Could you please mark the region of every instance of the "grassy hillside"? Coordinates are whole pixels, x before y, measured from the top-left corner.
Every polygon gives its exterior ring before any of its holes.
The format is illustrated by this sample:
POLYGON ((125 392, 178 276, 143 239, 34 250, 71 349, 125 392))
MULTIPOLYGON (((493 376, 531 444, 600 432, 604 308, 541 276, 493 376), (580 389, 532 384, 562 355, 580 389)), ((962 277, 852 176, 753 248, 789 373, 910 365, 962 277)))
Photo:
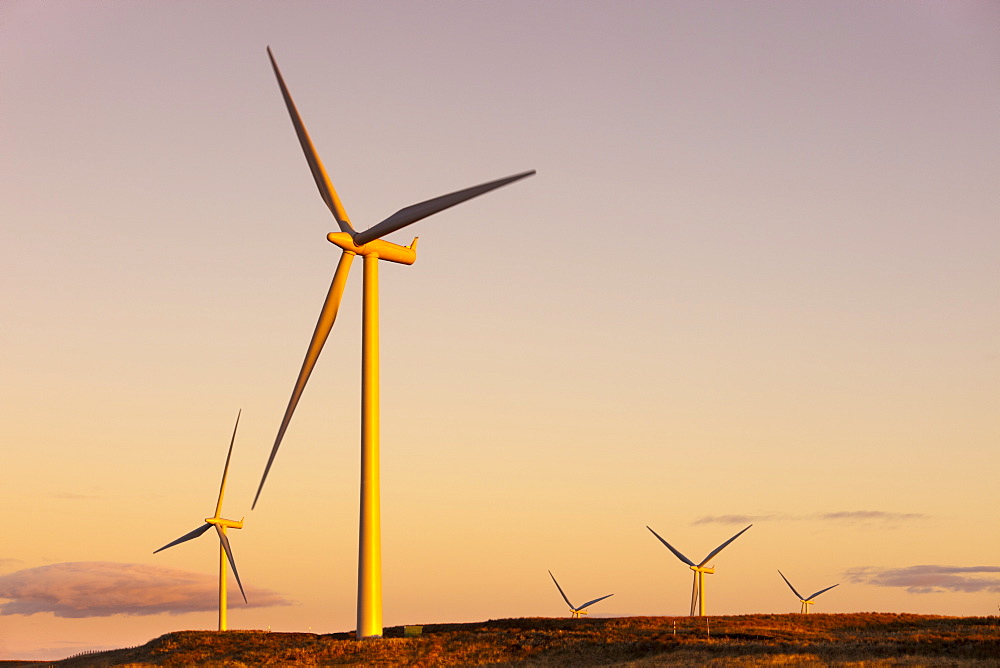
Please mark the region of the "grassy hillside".
POLYGON ((518 664, 536 666, 602 666, 624 664, 636 666, 775 666, 779 665, 924 666, 1000 666, 1000 618, 967 618, 867 613, 863 614, 757 615, 700 618, 646 617, 603 619, 532 618, 495 620, 479 623, 425 625, 421 637, 404 638, 401 627, 387 628, 384 640, 355 641, 348 633, 323 635, 296 633, 183 631, 167 634, 139 647, 71 658, 51 664, 65 668, 103 666, 249 666, 272 665, 467 666, 518 664))

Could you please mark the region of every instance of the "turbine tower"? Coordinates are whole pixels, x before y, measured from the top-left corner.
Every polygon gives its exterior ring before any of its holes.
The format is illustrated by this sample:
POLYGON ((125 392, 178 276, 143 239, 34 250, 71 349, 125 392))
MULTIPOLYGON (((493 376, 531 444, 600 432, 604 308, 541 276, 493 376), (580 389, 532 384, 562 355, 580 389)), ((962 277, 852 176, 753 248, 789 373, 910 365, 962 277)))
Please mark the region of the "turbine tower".
POLYGON ((825 588, 814 593, 808 597, 802 597, 784 575, 778 570, 779 574, 791 590, 799 599, 801 603, 800 614, 809 614, 809 606, 813 604, 816 597, 821 594, 839 585, 839 583, 825 588))
POLYGON ((548 571, 560 594, 569 607, 573 618, 578 618, 584 615, 588 614, 587 609, 589 606, 614 595, 612 594, 606 595, 589 601, 578 607, 576 607, 571 603, 552 573, 551 571, 548 571))
POLYGON ((382 636, 382 600, 379 465, 378 261, 382 260, 409 265, 416 260, 417 238, 408 246, 397 245, 380 238, 431 215, 505 185, 534 174, 533 170, 482 184, 405 207, 374 226, 360 232, 354 229, 301 120, 269 47, 268 54, 294 128, 320 194, 341 230, 328 234, 327 239, 343 251, 281 423, 254 500, 255 506, 295 408, 334 323, 353 258, 357 255, 363 256, 361 463, 357 638, 382 636))
POLYGON ((671 545, 648 526, 647 527, 651 532, 658 539, 677 557, 694 571, 690 616, 696 616, 696 608, 698 616, 705 616, 704 574, 714 574, 714 566, 706 569, 705 564, 752 526, 751 524, 726 541, 711 552, 698 564, 694 563, 671 545))
POLYGON ((205 519, 205 524, 164 546, 155 551, 154 554, 173 546, 199 537, 214 526, 218 534, 220 542, 219 591, 219 631, 227 631, 227 580, 226 567, 227 559, 231 567, 246 604, 247 601, 232 553, 229 541, 226 535, 226 528, 243 529, 243 519, 237 521, 221 518, 221 511, 230 461, 241 411, 237 417, 225 465, 216 508, 215 515, 205 519))

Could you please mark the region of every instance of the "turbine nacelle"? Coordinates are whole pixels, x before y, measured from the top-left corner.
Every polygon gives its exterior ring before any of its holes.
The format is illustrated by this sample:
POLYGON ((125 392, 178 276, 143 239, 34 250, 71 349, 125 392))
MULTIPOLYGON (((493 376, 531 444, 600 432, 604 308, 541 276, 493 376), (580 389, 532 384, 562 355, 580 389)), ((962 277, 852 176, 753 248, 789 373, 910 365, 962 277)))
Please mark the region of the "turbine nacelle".
POLYGON ((712 567, 693 566, 689 566, 690 569, 696 572, 704 573, 709 574, 714 574, 714 566, 712 567))
POLYGON ((388 261, 412 266, 416 258, 417 237, 416 236, 410 246, 404 246, 380 239, 375 240, 359 245, 354 240, 354 236, 346 232, 334 232, 327 235, 327 240, 348 252, 362 257, 373 256, 388 261))
POLYGON ((211 518, 206 518, 205 521, 208 524, 215 525, 224 528, 243 529, 245 517, 238 521, 217 517, 213 517, 211 518))

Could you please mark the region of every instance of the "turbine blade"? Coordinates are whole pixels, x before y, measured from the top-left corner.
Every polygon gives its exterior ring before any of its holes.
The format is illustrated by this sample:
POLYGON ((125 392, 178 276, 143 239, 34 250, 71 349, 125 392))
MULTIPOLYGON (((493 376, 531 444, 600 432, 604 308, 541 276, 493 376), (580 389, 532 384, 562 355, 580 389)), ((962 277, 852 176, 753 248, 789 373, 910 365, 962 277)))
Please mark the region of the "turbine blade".
POLYGON ((333 214, 342 232, 353 234, 354 230, 339 198, 314 147, 282 77, 271 50, 267 46, 267 52, 298 138, 306 159, 322 198, 333 214))
POLYGON ((753 526, 751 524, 718 547, 709 554, 697 567, 701 567, 719 553, 727 546, 747 530, 753 526))
POLYGON ((323 306, 315 329, 273 446, 252 505, 254 509, 283 437, 305 386, 335 321, 354 254, 345 251, 341 257, 323 306))
POLYGON ((215 518, 221 518, 221 510, 229 467, 236 433, 241 413, 241 409, 240 408, 236 421, 225 465, 215 514, 215 518))
POLYGON ((194 530, 154 551, 154 554, 173 546, 193 539, 198 537, 205 533, 212 525, 207 523, 206 523, 194 530))
POLYGON ((596 603, 609 597, 615 594, 610 594, 595 599, 583 604, 575 610, 583 610, 596 603))
POLYGON ((223 529, 220 525, 215 525, 220 541, 225 552, 244 599, 245 603, 248 603, 238 572, 232 553, 228 539, 223 529))
POLYGON ((692 595, 691 599, 690 616, 695 616, 699 597, 698 578, 698 573, 694 571, 693 578, 692 595))
POLYGON ((691 566, 695 566, 695 564, 666 541, 647 525, 647 529, 651 531, 655 537, 659 539, 669 550, 683 562, 691 566))
POLYGON ((800 600, 805 600, 797 591, 792 585, 786 577, 778 570, 779 574, 793 592, 800 600))
POLYGON ((813 599, 819 595, 837 586, 839 586, 839 583, 828 587, 827 587, 813 594, 809 597, 809 601, 813 599))
POLYGON ((552 573, 548 571, 552 579, 567 605, 574 611, 579 610, 574 607, 572 603, 570 602, 552 573))
POLYGON ((485 183, 428 200, 403 208, 381 222, 362 232, 357 233, 354 238, 356 244, 361 245, 382 237, 429 216, 495 189, 535 174, 535 169, 522 173, 485 183))

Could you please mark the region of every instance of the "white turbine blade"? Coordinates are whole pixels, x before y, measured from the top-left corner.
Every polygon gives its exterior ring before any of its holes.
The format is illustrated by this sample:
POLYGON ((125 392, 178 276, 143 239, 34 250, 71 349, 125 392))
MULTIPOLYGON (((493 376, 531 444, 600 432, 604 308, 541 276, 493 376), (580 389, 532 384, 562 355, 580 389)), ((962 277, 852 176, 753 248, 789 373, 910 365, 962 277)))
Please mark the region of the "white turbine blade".
POLYGON ((813 599, 819 595, 837 586, 839 586, 839 583, 828 587, 827 587, 813 594, 809 597, 809 601, 813 599))
POLYGON ((214 525, 218 534, 223 548, 225 552, 246 604, 248 602, 241 582, 228 539, 222 527, 218 525, 214 525))
POLYGON ((779 574, 793 592, 800 600, 805 600, 797 591, 785 576, 778 570, 779 574))
POLYGON ((354 230, 339 198, 314 147, 287 88, 269 46, 267 52, 280 87, 287 108, 304 154, 322 198, 333 214, 342 232, 353 234, 354 230))
POLYGON ((615 594, 610 594, 595 599, 588 602, 575 609, 577 611, 586 609, 590 606, 598 602, 610 597, 615 594))
POLYGON ((221 517, 221 511, 226 483, 235 437, 241 413, 241 409, 239 410, 229 448, 222 478, 215 516, 217 518, 221 517))
POLYGON ((552 579, 564 600, 571 609, 575 611, 577 610, 569 600, 561 588, 561 587, 555 578, 551 571, 548 571, 552 579))
POLYGON ((690 566, 695 566, 695 564, 666 541, 647 525, 647 529, 657 538, 679 559, 690 566))
POLYGON ((702 562, 698 564, 698 568, 702 566, 723 550, 727 546, 747 530, 753 526, 751 524, 718 547, 709 554, 702 562))
POLYGON ((692 595, 691 599, 690 616, 695 616, 700 592, 699 593, 698 580, 698 573, 694 571, 693 578, 692 595))
POLYGON ((361 245, 382 237, 429 216, 495 189, 535 174, 535 169, 522 173, 485 183, 428 200, 403 208, 386 219, 366 230, 355 235, 354 240, 356 244, 361 245))
POLYGON ((354 254, 345 251, 342 255, 323 306, 300 371, 279 429, 251 508, 254 509, 285 432, 306 384, 327 339, 335 321, 354 254))
POLYGON ((173 546, 193 539, 199 537, 213 525, 206 523, 196 529, 154 551, 154 554, 173 546))

